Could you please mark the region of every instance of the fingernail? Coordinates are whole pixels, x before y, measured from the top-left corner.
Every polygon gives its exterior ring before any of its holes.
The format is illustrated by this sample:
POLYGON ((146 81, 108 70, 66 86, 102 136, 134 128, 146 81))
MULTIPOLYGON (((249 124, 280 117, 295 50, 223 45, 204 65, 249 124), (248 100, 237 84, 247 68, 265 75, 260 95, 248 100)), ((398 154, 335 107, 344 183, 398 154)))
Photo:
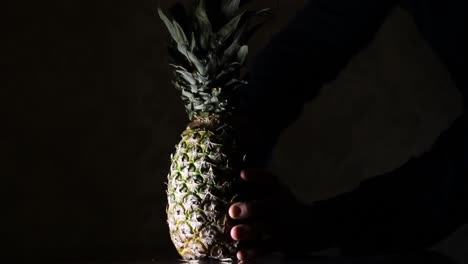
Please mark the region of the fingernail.
POLYGON ((241 215, 242 209, 238 206, 232 206, 231 211, 231 217, 236 218, 240 216, 241 215))
POLYGON ((241 251, 238 251, 236 255, 238 260, 242 260, 242 255, 241 251))
POLYGON ((248 256, 247 257, 247 252, 246 254, 245 250, 241 251, 238 251, 236 255, 239 261, 240 260, 246 260, 248 256))
POLYGON ((240 174, 240 177, 245 180, 246 178, 247 180, 247 175, 246 170, 242 170, 240 174))
POLYGON ((244 178, 245 176, 245 170, 241 170, 240 175, 241 178, 244 178))
POLYGON ((236 228, 235 227, 231 229, 230 234, 232 238, 232 239, 237 240, 238 240, 237 237, 235 233, 236 231, 235 230, 236 228))

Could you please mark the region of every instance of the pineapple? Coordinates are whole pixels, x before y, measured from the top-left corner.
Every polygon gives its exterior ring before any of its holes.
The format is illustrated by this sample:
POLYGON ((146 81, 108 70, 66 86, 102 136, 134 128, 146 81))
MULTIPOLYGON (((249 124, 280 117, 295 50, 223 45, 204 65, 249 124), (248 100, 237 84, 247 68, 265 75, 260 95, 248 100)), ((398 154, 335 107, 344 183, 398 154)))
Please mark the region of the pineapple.
POLYGON ((236 109, 236 91, 248 82, 241 78, 241 70, 248 53, 248 46, 244 44, 247 38, 257 27, 250 27, 249 22, 255 16, 266 14, 267 10, 253 11, 241 10, 243 2, 239 0, 193 0, 188 13, 182 4, 178 3, 172 9, 172 20, 158 8, 158 13, 172 37, 169 51, 174 75, 173 84, 180 91, 190 122, 181 136, 181 140, 171 158, 172 163, 168 177, 167 188, 168 204, 166 210, 171 239, 182 258, 188 260, 214 259, 219 260, 234 259, 236 251, 237 243, 229 237, 232 224, 227 214, 229 206, 237 199, 238 175, 243 156, 236 143, 236 132, 232 125, 232 118, 236 109))

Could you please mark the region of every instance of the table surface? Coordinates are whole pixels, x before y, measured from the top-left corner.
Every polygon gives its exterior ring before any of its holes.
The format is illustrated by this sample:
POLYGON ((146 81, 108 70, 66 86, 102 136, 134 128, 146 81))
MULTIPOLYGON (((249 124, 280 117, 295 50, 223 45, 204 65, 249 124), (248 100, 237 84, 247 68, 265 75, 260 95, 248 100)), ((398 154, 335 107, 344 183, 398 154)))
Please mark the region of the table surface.
POLYGON ((194 263, 207 264, 249 264, 247 263, 260 264, 304 264, 308 263, 313 264, 407 264, 405 263, 412 264, 420 263, 429 264, 462 264, 454 262, 451 258, 438 253, 428 251, 430 252, 413 253, 402 255, 379 256, 365 257, 341 257, 319 256, 294 256, 284 257, 286 256, 273 255, 251 261, 241 262, 200 261, 184 261, 176 259, 171 260, 156 258, 146 261, 107 261, 71 262, 69 263, 84 264, 181 264, 185 263, 190 264, 194 263))

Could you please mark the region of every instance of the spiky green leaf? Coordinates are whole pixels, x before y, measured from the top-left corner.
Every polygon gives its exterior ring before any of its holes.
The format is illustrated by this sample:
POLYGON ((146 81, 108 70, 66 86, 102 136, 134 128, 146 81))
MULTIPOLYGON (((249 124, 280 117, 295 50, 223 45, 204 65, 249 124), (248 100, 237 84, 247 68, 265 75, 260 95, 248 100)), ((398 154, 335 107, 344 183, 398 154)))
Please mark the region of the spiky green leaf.
POLYGON ((188 32, 189 29, 190 31, 190 17, 188 16, 185 8, 181 1, 174 3, 171 7, 170 6, 166 12, 166 13, 170 15, 173 20, 177 21, 184 30, 184 31, 188 32))
POLYGON ((178 42, 178 36, 176 32, 176 30, 174 26, 170 20, 168 18, 159 7, 158 9, 158 13, 161 19, 165 25, 174 41, 178 42))
POLYGON ((194 105, 194 109, 197 110, 203 110, 205 109, 205 105, 201 102, 195 102, 194 105))
POLYGON ((196 24, 198 31, 196 35, 198 35, 200 44, 200 47, 205 50, 208 48, 209 43, 212 33, 212 28, 211 23, 206 12, 205 1, 206 0, 199 0, 194 12, 194 15, 196 19, 196 24))
POLYGON ((182 92, 182 96, 190 100, 191 102, 194 98, 193 94, 183 89, 182 88, 181 94, 182 92))
POLYGON ((201 90, 199 86, 195 85, 190 85, 190 90, 193 94, 194 93, 200 94, 200 90, 201 90))
POLYGON ((176 40, 178 44, 186 46, 188 46, 188 40, 184 32, 184 31, 177 21, 173 20, 172 23, 174 27, 175 33, 177 36, 178 41, 176 40))
POLYGON ((188 83, 191 85, 197 84, 196 83, 195 79, 191 76, 191 74, 183 70, 176 70, 176 71, 179 75, 180 76, 188 83))
POLYGON ((188 70, 187 70, 183 67, 179 65, 171 64, 172 63, 168 64, 176 69, 182 70, 188 72, 188 70))
POLYGON ((239 43, 244 31, 246 27, 245 24, 240 28, 239 28, 233 41, 224 51, 223 57, 221 61, 221 65, 225 65, 227 63, 231 60, 233 56, 237 54, 240 47, 241 47, 239 43))
POLYGON ((173 81, 172 83, 177 90, 182 90, 182 86, 176 81, 173 81))
POLYGON ((235 78, 239 70, 233 67, 228 67, 224 69, 216 76, 216 84, 222 86, 224 86, 226 82, 227 82, 233 78, 235 78))
POLYGON ((187 57, 189 60, 195 67, 199 73, 203 76, 207 75, 206 74, 206 68, 200 61, 192 52, 188 51, 187 52, 187 57))
POLYGON ((243 45, 239 50, 237 54, 238 60, 238 61, 242 66, 245 62, 248 54, 248 47, 247 45, 243 45))
POLYGON ((239 9, 240 0, 223 0, 221 8, 221 11, 224 16, 229 19, 230 18, 236 14, 234 13, 237 13, 239 9))
POLYGON ((207 71, 210 75, 214 75, 216 72, 218 68, 218 58, 214 53, 210 53, 208 56, 208 60, 207 71))
POLYGON ((196 48, 196 43, 195 34, 193 31, 191 35, 190 50, 192 52, 194 52, 195 46, 196 48))
POLYGON ((239 81, 235 78, 234 78, 230 80, 226 83, 226 86, 229 86, 237 83, 239 81))
POLYGON ((264 8, 264 9, 259 10, 255 12, 256 17, 257 16, 267 15, 271 14, 268 12, 272 9, 268 8, 264 8))
POLYGON ((235 32, 242 17, 245 13, 245 11, 238 15, 233 18, 219 30, 216 34, 216 38, 219 44, 223 43, 235 32))

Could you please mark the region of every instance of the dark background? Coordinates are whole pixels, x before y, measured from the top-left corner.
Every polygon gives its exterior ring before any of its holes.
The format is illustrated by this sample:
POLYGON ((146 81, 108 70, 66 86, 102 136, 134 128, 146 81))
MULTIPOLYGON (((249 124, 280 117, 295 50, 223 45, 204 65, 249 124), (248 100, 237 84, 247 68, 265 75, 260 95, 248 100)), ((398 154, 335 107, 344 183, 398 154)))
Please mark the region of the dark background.
MULTIPOLYGON (((155 6, 169 7, 174 1, 109 1, 11 1, 2 8, 4 44, 1 50, 2 86, 0 93, 1 120, 0 157, 1 192, 4 196, 0 232, 8 253, 12 255, 70 257, 131 257, 175 254, 165 222, 165 181, 169 166, 169 157, 187 121, 178 92, 170 85, 170 74, 164 46, 167 34, 161 22, 154 15, 155 6)), ((445 70, 418 33, 409 16, 403 10, 395 10, 369 48, 356 56, 335 82, 328 85, 314 102, 307 106, 302 118, 282 135, 272 168, 303 201, 327 198, 354 187, 361 180, 392 169, 425 150, 460 111, 460 99, 445 70)), ((268 24, 251 40, 250 49, 254 53, 261 48, 272 34, 284 26, 304 1, 280 1, 280 9, 275 9, 276 19, 268 24)), ((467 262, 468 229, 464 228, 436 247, 462 262, 467 262)), ((261 7, 273 5, 273 1, 259 0, 255 5, 261 7)))

